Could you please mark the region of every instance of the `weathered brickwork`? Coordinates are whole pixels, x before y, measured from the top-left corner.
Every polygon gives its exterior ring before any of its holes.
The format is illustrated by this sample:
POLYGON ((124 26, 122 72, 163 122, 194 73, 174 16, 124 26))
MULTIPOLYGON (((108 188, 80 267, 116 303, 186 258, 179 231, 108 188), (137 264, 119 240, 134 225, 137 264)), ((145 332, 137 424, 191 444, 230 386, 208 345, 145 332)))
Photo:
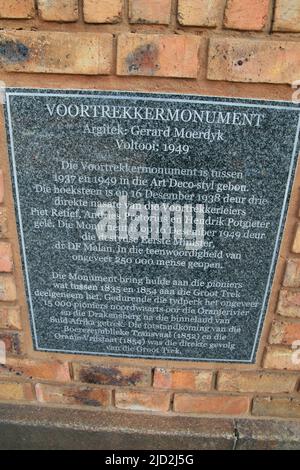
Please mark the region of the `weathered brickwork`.
POLYGON ((25 384, 14 382, 0 382, 0 401, 29 401, 33 400, 34 395, 33 390, 30 384, 25 384))
POLYGON ((68 405, 78 405, 98 407, 105 407, 109 406, 111 399, 111 393, 109 390, 98 388, 93 388, 81 386, 60 386, 42 384, 38 383, 35 387, 36 394, 38 402, 45 402, 68 405))
POLYGON ((249 409, 251 401, 248 397, 223 395, 224 394, 202 396, 186 394, 175 394, 174 408, 176 412, 182 413, 228 415, 235 415, 233 416, 243 415, 247 413, 249 409))
POLYGON ((172 0, 129 0, 129 19, 131 23, 152 24, 161 24, 168 25, 170 22, 171 16, 171 12, 172 0))
POLYGON ((21 316, 19 307, 13 307, 1 306, 0 309, 0 328, 3 329, 21 330, 22 328, 21 316))
POLYGON ((0 300, 3 301, 15 301, 17 295, 16 290, 16 286, 14 278, 12 275, 4 275, 0 274, 0 300))
POLYGON ((36 15, 35 8, 35 0, 0 0, 0 18, 15 19, 27 19, 32 18, 36 15))
POLYGON ((289 398, 268 398, 257 398, 254 400, 253 411, 253 416, 275 416, 289 418, 300 418, 300 400, 289 398))
POLYGON ((46 21, 69 22, 73 22, 77 21, 79 17, 78 4, 78 0, 38 0, 38 12, 42 20, 46 21))
MULTIPOLYGON (((87 83, 90 88, 124 89, 160 92, 163 85, 166 91, 251 97, 281 98, 283 90, 293 93, 289 85, 300 79, 300 0, 38 0, 0 0, 0 80, 17 86, 50 87, 60 78, 60 87, 81 88, 87 83)), ((126 360, 48 354, 32 352, 29 335, 29 327, 18 256, 18 243, 12 208, 11 184, 7 165, 0 166, 0 346, 6 345, 7 362, 0 365, 0 401, 83 408, 131 410, 135 412, 205 416, 300 418, 300 207, 293 208, 293 225, 288 235, 289 245, 281 265, 282 275, 267 325, 257 365, 242 366, 194 363, 188 365, 177 362, 126 360)))
POLYGON ((36 12, 33 0, 15 1, 0 1, 0 17, 6 20, 0 36, 0 69, 9 72, 97 75, 117 74, 124 76, 136 75, 196 79, 201 74, 213 81, 289 84, 300 78, 300 58, 298 35, 288 36, 284 33, 297 33, 299 29, 299 0, 277 0, 273 22, 271 0, 240 1, 232 0, 179 0, 175 12, 172 0, 157 1, 129 0, 125 9, 123 0, 82 0, 80 10, 78 0, 51 1, 38 0, 36 12), (7 27, 8 19, 32 21, 36 18, 40 20, 33 29, 28 26, 22 31, 7 27), (47 23, 65 23, 64 31, 47 30, 47 23), (105 25, 107 29, 89 32, 89 25, 105 25), (76 23, 79 31, 68 30, 68 23, 76 23), (243 31, 250 31, 261 34, 245 38, 243 31), (217 28, 216 37, 209 32, 217 28), (226 36, 219 35, 222 27, 226 36), (135 31, 135 25, 139 25, 139 30, 135 31), (144 25, 145 31, 140 30, 144 25), (199 48, 200 41, 203 47, 199 48))
POLYGON ((73 365, 74 376, 75 380, 85 383, 93 384, 117 386, 126 386, 143 387, 151 385, 151 369, 141 368, 142 369, 131 367, 110 367, 99 364, 95 365, 87 364, 74 364, 73 365))
POLYGON ((217 26, 222 20, 223 13, 222 8, 223 4, 223 0, 178 0, 178 13, 177 17, 180 24, 186 26, 194 26, 209 27, 213 28, 217 26))
POLYGON ((112 24, 117 23, 121 21, 123 5, 123 0, 83 0, 83 7, 84 21, 88 23, 112 24))
POLYGON ((291 84, 299 78, 300 62, 300 43, 289 41, 273 41, 262 39, 215 38, 210 41, 208 73, 208 78, 212 80, 221 80, 237 82, 276 83, 286 83, 291 84))
POLYGON ((12 272, 13 268, 12 249, 11 244, 7 242, 0 242, 0 272, 3 273, 7 273, 12 272))
POLYGON ((103 74, 106 75, 111 72, 112 62, 112 34, 79 33, 51 32, 46 33, 42 32, 18 31, 0 32, 0 46, 1 64, 4 69, 9 72, 44 73, 99 75, 103 74))
POLYGON ((276 0, 275 10, 274 27, 274 31, 291 32, 300 32, 300 4, 299 0, 276 0))
POLYGON ((20 360, 10 357, 7 360, 6 364, 0 365, 0 377, 9 377, 7 378, 19 377, 32 380, 33 379, 60 382, 68 382, 71 380, 70 375, 69 366, 67 362, 51 361, 39 361, 27 359, 20 360))
POLYGON ((121 34, 118 40, 118 46, 117 75, 136 75, 185 78, 196 78, 198 71, 198 59, 199 37, 191 35, 187 36, 130 34, 121 34))
POLYGON ((133 391, 127 390, 125 391, 117 391, 115 397, 116 407, 122 409, 129 409, 137 411, 156 411, 165 412, 169 411, 170 405, 170 400, 171 396, 170 393, 164 392, 147 392, 133 391))
POLYGON ((242 30, 247 30, 260 31, 264 29, 267 23, 270 4, 270 0, 228 0, 226 7, 224 20, 224 24, 226 28, 242 30))
POLYGON ((209 391, 212 387, 213 375, 213 371, 204 371, 182 370, 169 370, 160 368, 156 368, 154 372, 154 387, 164 389, 173 389, 197 391, 209 391))

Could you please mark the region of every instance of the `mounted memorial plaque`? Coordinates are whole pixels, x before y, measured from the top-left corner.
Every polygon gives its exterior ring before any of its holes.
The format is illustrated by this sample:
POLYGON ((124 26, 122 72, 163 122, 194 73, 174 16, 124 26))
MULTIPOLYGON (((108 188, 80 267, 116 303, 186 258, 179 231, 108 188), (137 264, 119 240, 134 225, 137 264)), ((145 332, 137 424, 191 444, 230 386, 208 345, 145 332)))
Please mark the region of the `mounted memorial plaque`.
POLYGON ((7 94, 6 114, 18 225, 35 350, 67 353, 199 361, 254 362, 266 310, 285 219, 296 164, 299 128, 299 109, 290 103, 219 98, 182 95, 10 89, 7 94))

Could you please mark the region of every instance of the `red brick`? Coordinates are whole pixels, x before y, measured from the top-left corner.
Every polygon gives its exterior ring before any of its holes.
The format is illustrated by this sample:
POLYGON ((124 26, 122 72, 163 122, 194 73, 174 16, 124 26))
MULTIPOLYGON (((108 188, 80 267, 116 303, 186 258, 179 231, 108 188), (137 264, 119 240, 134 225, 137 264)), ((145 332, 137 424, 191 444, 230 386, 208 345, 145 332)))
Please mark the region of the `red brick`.
POLYGON ((273 322, 269 343, 274 344, 291 345, 296 341, 300 341, 300 323, 294 323, 277 320, 273 322))
POLYGON ((0 18, 15 19, 27 19, 35 17, 35 0, 0 0, 0 18))
POLYGON ((0 401, 24 401, 33 400, 33 395, 32 388, 30 384, 13 383, 6 382, 2 382, 4 383, 0 383, 0 401))
POLYGON ((39 402, 46 402, 69 405, 78 405, 98 407, 105 407, 110 405, 111 399, 111 392, 106 389, 94 388, 82 386, 78 387, 79 386, 57 386, 42 384, 36 384, 36 394, 39 402))
POLYGON ((78 11, 78 0, 38 0, 38 10, 40 18, 45 21, 68 22, 73 22, 77 21, 79 16, 78 11))
POLYGON ((171 12, 171 8, 172 0, 129 0, 129 17, 130 23, 157 24, 169 24, 170 20, 171 12))
POLYGON ((264 29, 267 23, 270 6, 270 0, 227 0, 226 9, 225 8, 224 26, 231 29, 260 31, 264 29))
POLYGON ((2 170, 0 168, 0 203, 3 203, 4 201, 4 175, 2 170))
POLYGON ((299 254, 300 252, 300 224, 298 224, 297 223, 295 236, 293 244, 292 249, 293 252, 299 254))
POLYGON ((69 382, 71 379, 67 362, 51 361, 38 361, 27 359, 18 359, 8 358, 7 363, 4 365, 0 366, 0 376, 14 376, 30 379, 46 380, 58 382, 69 382))
POLYGON ((277 310, 280 315, 288 317, 300 318, 300 291, 290 291, 286 289, 282 289, 280 292, 278 305, 277 310))
POLYGON ((265 398, 261 397, 258 397, 254 399, 252 414, 256 416, 267 416, 287 418, 300 418, 300 400, 291 398, 279 398, 269 397, 265 398))
POLYGON ((84 21, 88 23, 108 23, 112 24, 120 22, 122 18, 123 0, 84 0, 83 8, 84 16, 84 21))
POLYGON ((10 32, 0 32, 0 64, 7 72, 48 73, 96 75, 101 74, 105 75, 111 72, 112 64, 113 38, 111 34, 103 33, 78 33, 26 31, 12 31, 10 32), (11 51, 14 51, 13 58, 11 51), (10 53, 6 54, 7 49, 10 53))
POLYGON ((300 287, 300 260, 295 259, 291 259, 287 261, 287 262, 284 280, 283 285, 286 287, 300 287))
POLYGON ((131 367, 115 366, 106 366, 95 364, 73 364, 74 379, 85 383, 106 385, 125 386, 151 386, 151 369, 143 369, 131 367))
POLYGON ((0 301, 15 301, 16 299, 16 286, 15 281, 13 276, 9 275, 4 275, 0 274, 0 301))
POLYGON ((210 371, 177 370, 169 370, 157 368, 154 374, 154 388, 173 389, 183 389, 195 391, 210 391, 212 384, 213 373, 210 371))
POLYGON ((10 329, 21 330, 22 328, 21 320, 20 315, 20 308, 18 307, 8 307, 2 306, 4 307, 0 307, 0 328, 5 329, 10 329))
POLYGON ((137 411, 153 411, 168 412, 170 405, 170 394, 163 392, 149 392, 127 391, 122 391, 116 390, 115 402, 117 408, 134 410, 137 411))
POLYGON ((0 341, 5 342, 6 352, 10 354, 21 354, 22 350, 20 337, 18 333, 6 332, 1 332, 0 330, 0 341))
POLYGON ((300 42, 284 41, 275 41, 255 39, 225 38, 215 38, 210 40, 208 67, 208 72, 207 77, 211 80, 221 80, 237 82, 272 83, 290 84, 299 79, 300 73, 300 42))
POLYGON ((248 397, 226 396, 215 395, 207 396, 201 396, 186 394, 175 394, 174 408, 175 412, 183 413, 206 414, 238 415, 242 415, 248 412, 250 405, 250 400, 248 397))
POLYGON ((223 13, 223 0, 178 0, 178 21, 181 25, 188 26, 216 27, 221 21, 223 13))
POLYGON ((276 346, 271 346, 268 350, 265 356, 264 363, 264 368, 269 369, 293 370, 297 371, 300 370, 300 354, 295 350, 290 349, 276 346))
POLYGON ((6 242, 0 242, 0 272, 12 272, 13 268, 13 261, 11 244, 6 242))
POLYGON ((300 4, 299 0, 276 0, 276 4, 274 21, 273 30, 276 31, 296 32, 300 32, 300 4))
POLYGON ((222 392, 257 393, 286 393, 294 391, 298 379, 295 375, 279 374, 273 374, 253 372, 223 371, 219 373, 218 382, 218 390, 222 392))
POLYGON ((199 38, 192 35, 185 36, 181 35, 161 35, 139 34, 120 34, 118 42, 117 75, 135 75, 190 78, 196 78, 198 71, 198 60, 199 38))

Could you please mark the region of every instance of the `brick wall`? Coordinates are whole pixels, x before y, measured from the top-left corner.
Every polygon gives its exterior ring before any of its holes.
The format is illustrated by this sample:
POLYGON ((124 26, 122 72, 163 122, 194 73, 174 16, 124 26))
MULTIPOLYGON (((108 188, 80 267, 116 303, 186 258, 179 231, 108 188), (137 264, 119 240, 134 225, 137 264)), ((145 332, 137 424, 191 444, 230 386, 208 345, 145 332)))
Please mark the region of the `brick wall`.
MULTIPOLYGON (((60 0, 0 0, 0 79, 10 86, 116 89, 226 95, 278 99, 291 99, 292 89, 287 85, 300 78, 300 0, 60 0)), ((295 358, 294 342, 300 340, 300 222, 298 184, 293 191, 287 226, 258 360, 255 366, 240 366, 100 358, 38 353, 32 351, 18 246, 8 165, 2 124, 0 188, 0 341, 4 341, 8 353, 7 364, 0 367, 0 401, 83 407, 89 407, 178 414, 300 418, 300 364, 295 358)))

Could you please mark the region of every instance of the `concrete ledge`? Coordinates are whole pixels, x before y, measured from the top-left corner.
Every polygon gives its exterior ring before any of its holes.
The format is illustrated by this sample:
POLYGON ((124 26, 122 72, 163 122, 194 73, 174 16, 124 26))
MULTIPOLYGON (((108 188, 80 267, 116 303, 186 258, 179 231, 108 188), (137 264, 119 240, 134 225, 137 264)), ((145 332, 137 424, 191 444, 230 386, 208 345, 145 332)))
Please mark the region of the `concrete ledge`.
POLYGON ((14 450, 23 449, 79 449, 92 450, 96 449, 113 450, 152 450, 169 449, 173 450, 186 449, 232 449, 234 444, 234 423, 230 420, 203 419, 180 417, 164 417, 156 415, 132 414, 122 412, 92 411, 31 406, 23 406, 0 404, 0 449, 10 449, 14 450))
POLYGON ((237 440, 236 449, 241 450, 300 450, 300 421, 268 419, 264 420, 258 419, 247 420, 239 420, 236 422, 238 438, 237 440))
POLYGON ((300 449, 300 422, 280 420, 235 420, 228 419, 184 417, 172 416, 164 417, 157 415, 133 414, 121 412, 91 411, 22 405, 0 404, 0 450, 7 450, 49 450, 71 450, 75 449, 82 450, 190 450, 275 449, 300 449))

